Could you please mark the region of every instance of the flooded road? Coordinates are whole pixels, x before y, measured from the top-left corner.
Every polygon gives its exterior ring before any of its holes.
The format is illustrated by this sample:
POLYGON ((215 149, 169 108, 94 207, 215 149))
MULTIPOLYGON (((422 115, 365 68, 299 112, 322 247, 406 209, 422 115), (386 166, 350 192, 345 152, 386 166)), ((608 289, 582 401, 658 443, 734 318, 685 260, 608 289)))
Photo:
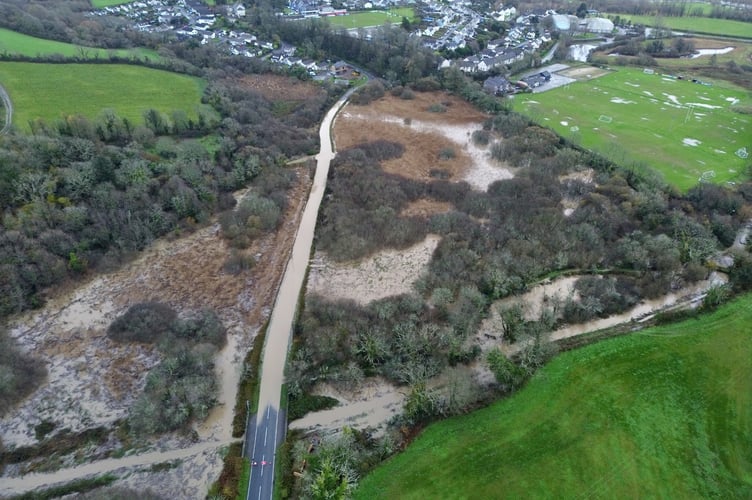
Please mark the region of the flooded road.
POLYGON ((0 481, 0 497, 32 490, 41 487, 50 487, 60 483, 66 483, 76 479, 100 475, 105 473, 114 472, 126 468, 130 468, 185 459, 219 447, 230 442, 222 443, 214 441, 197 444, 187 448, 164 451, 151 452, 120 458, 107 459, 53 472, 43 473, 30 473, 20 477, 3 477, 0 481))
POLYGON ((252 468, 248 498, 271 498, 273 494, 273 473, 264 473, 264 464, 273 460, 277 447, 283 439, 286 420, 284 412, 280 411, 280 404, 284 373, 298 301, 310 258, 318 212, 325 190, 330 163, 335 154, 331 136, 331 130, 334 119, 354 89, 345 94, 327 113, 320 128, 320 152, 317 156, 317 167, 311 191, 296 236, 291 256, 284 273, 267 329, 263 356, 257 418, 252 419, 246 433, 248 455, 262 466, 252 468))

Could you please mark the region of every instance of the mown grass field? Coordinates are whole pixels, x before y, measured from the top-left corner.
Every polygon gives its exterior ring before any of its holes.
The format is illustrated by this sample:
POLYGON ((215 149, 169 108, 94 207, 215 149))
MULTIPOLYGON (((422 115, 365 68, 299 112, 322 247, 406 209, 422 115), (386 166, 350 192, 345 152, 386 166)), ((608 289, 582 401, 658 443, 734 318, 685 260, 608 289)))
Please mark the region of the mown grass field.
POLYGON ((520 392, 487 408, 431 425, 405 450, 362 479, 354 498, 364 499, 577 498, 752 498, 752 295, 747 295, 707 316, 604 341, 559 355, 539 372, 520 392))
POLYGON ((659 20, 665 26, 673 30, 692 33, 700 33, 734 37, 748 38, 752 39, 752 23, 747 23, 740 21, 714 18, 700 17, 660 17, 645 15, 637 15, 619 14, 622 19, 627 19, 631 20, 632 24, 641 24, 647 26, 655 26, 659 20))
POLYGON ((180 109, 184 110, 190 117, 196 118, 201 96, 205 83, 200 79, 154 69, 128 65, 92 64, 49 64, 10 62, 0 62, 0 82, 7 90, 13 103, 13 125, 19 130, 30 131, 29 122, 38 118, 51 122, 68 115, 78 114, 95 119, 105 107, 112 109, 120 116, 138 124, 143 123, 143 112, 151 108, 167 113, 180 109))
POLYGON ((668 183, 685 190, 696 184, 704 173, 713 171, 712 182, 736 181, 745 174, 750 161, 735 154, 742 147, 752 154, 752 116, 733 112, 733 106, 751 106, 752 98, 748 92, 725 82, 717 81, 708 86, 668 77, 657 70, 652 76, 639 69, 623 68, 601 77, 578 82, 541 93, 516 95, 512 101, 514 109, 589 149, 596 150, 618 163, 624 165, 643 163, 661 172, 668 183))
POLYGON ((339 26, 347 29, 379 26, 385 23, 396 24, 402 22, 403 16, 412 22, 414 19, 414 12, 412 8, 395 8, 387 11, 368 11, 348 13, 346 16, 336 16, 327 18, 332 25, 339 26))
POLYGON ((129 3, 134 0, 90 0, 92 7, 97 8, 102 8, 110 6, 114 6, 129 3))
POLYGON ((152 60, 159 60, 160 56, 153 50, 141 48, 108 50, 100 48, 84 47, 52 40, 37 38, 2 28, 0 28, 0 53, 17 54, 31 57, 46 56, 57 54, 67 57, 75 57, 91 59, 107 59, 111 53, 121 57, 143 59, 147 57, 152 60))

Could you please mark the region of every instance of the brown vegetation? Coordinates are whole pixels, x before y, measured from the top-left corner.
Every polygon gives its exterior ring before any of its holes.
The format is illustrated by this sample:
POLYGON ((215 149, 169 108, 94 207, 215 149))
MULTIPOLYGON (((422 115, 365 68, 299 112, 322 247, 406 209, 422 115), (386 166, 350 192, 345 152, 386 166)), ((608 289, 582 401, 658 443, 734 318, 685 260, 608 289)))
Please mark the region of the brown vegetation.
POLYGON ((358 144, 381 139, 400 143, 406 147, 402 157, 382 162, 382 167, 386 172, 403 176, 412 179, 426 181, 439 177, 457 182, 472 164, 472 158, 462 149, 462 145, 455 143, 442 134, 419 127, 417 123, 440 123, 450 125, 465 125, 481 123, 486 116, 457 97, 442 93, 415 93, 414 99, 402 99, 398 97, 387 95, 365 107, 348 106, 336 121, 334 129, 337 148, 343 150, 358 144), (433 112, 428 109, 438 104, 444 107, 446 112, 433 112), (453 155, 445 154, 448 148, 453 150, 453 155))
POLYGON ((322 91, 318 86, 309 83, 303 82, 293 77, 273 74, 264 74, 260 75, 247 75, 239 79, 243 87, 256 91, 269 101, 288 100, 300 101, 312 98, 320 95, 322 91))

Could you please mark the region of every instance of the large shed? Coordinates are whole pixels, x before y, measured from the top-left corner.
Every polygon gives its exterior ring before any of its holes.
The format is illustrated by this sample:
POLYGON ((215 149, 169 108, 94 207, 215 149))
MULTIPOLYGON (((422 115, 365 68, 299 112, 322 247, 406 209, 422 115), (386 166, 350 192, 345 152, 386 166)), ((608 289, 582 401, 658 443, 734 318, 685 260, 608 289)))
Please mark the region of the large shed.
POLYGON ((613 32, 614 29, 614 25, 612 21, 605 18, 594 17, 586 19, 586 31, 591 33, 606 34, 613 32))

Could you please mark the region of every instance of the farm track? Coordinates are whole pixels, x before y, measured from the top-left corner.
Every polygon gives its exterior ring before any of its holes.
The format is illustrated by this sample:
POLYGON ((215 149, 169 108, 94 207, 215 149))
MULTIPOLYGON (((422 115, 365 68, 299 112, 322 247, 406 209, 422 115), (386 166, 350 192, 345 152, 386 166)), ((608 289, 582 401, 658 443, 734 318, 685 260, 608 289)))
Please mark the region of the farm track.
POLYGON ((4 87, 0 84, 0 98, 3 102, 3 106, 5 110, 5 118, 3 126, 0 130, 0 135, 6 134, 11 125, 12 120, 12 116, 13 110, 12 103, 4 87))

